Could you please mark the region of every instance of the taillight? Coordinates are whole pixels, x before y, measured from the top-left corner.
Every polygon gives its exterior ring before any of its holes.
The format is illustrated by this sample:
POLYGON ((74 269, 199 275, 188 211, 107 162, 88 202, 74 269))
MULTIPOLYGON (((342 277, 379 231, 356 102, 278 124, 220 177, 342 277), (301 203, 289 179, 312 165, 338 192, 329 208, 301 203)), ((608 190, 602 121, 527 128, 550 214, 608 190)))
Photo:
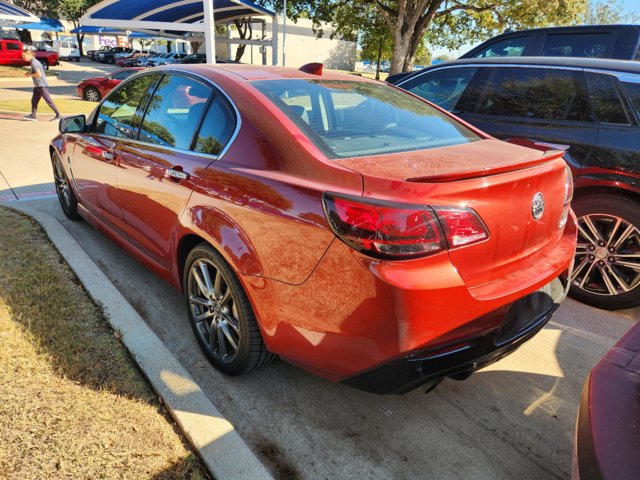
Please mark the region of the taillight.
POLYGON ((563 205, 566 206, 570 204, 572 200, 574 191, 573 183, 573 179, 572 172, 569 166, 565 166, 565 183, 564 187, 565 192, 563 205))
POLYGON ((563 229, 565 226, 568 220, 570 208, 570 204, 572 200, 574 191, 573 183, 573 179, 572 172, 569 166, 565 165, 565 178, 564 191, 563 210, 560 221, 558 225, 558 229, 563 229))
POLYGON ((411 258, 423 256, 444 250, 448 247, 455 247, 469 244, 488 238, 487 230, 473 210, 466 208, 442 207, 433 208, 426 206, 412 205, 346 196, 336 196, 326 193, 323 198, 324 209, 331 228, 340 239, 353 248, 363 253, 380 258, 411 258))
POLYGON ((488 238, 487 229, 474 211, 469 208, 460 208, 434 207, 435 210, 440 220, 443 227, 450 247, 457 247, 481 241, 488 238))

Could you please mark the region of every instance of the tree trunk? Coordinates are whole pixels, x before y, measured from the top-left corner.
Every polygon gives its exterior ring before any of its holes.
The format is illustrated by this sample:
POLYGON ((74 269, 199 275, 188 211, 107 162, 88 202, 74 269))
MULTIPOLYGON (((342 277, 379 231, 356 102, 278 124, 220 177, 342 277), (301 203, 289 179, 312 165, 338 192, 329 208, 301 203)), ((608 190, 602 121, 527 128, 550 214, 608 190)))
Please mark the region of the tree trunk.
POLYGON ((379 46, 377 58, 377 62, 375 79, 380 81, 380 70, 382 53, 383 43, 383 39, 381 38, 379 42, 379 46))

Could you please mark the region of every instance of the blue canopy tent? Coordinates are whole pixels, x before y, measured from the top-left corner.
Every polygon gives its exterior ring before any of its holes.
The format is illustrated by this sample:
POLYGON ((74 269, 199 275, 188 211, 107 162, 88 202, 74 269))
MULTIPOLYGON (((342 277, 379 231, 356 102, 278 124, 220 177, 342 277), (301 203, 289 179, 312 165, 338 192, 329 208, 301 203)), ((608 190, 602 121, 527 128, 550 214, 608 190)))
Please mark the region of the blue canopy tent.
POLYGON ((158 36, 162 36, 161 34, 138 32, 128 32, 124 30, 111 28, 90 26, 81 26, 71 30, 70 33, 75 34, 103 35, 126 36, 133 38, 152 38, 158 36))
POLYGON ((15 26, 20 23, 37 22, 41 19, 38 17, 27 11, 4 1, 0 0, 0 26, 15 26))
POLYGON ((18 28, 28 30, 35 30, 46 31, 61 32, 65 30, 64 26, 63 26, 59 20, 50 18, 40 18, 40 21, 36 22, 21 24, 16 27, 18 28))
MULTIPOLYGON (((128 0, 104 0, 87 11, 80 21, 83 26, 109 27, 120 30, 141 31, 148 33, 155 31, 162 33, 199 32, 204 34, 206 41, 207 62, 215 63, 215 22, 229 21, 234 19, 255 16, 271 16, 275 21, 275 13, 248 0, 139 0, 135 2, 128 0)), ((274 64, 277 59, 277 24, 274 20, 272 41, 274 64)))

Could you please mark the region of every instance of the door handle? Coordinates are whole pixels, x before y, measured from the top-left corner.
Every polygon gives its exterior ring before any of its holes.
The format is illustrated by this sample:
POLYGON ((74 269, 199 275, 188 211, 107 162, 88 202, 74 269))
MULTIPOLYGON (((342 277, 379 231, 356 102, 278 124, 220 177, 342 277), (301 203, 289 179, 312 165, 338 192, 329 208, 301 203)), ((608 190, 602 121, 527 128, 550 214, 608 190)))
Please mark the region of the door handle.
POLYGON ((111 162, 115 159, 115 155, 113 152, 107 151, 103 151, 101 154, 102 158, 106 161, 111 162))
POLYGON ((166 171, 166 175, 171 178, 177 180, 177 181, 186 180, 190 178, 189 174, 181 170, 173 169, 167 169, 166 171))

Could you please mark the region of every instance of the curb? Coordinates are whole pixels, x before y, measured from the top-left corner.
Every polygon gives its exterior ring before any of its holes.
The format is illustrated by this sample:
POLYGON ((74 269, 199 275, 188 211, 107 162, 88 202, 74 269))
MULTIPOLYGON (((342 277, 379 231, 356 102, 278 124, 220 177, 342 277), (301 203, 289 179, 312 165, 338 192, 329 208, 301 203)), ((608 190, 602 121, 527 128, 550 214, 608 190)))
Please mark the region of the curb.
POLYGON ((39 223, 51 241, 73 271, 94 302, 102 306, 105 315, 114 330, 122 334, 121 340, 145 375, 191 445, 199 454, 207 468, 217 479, 250 480, 269 479, 273 478, 236 431, 231 423, 224 418, 184 368, 145 322, 59 221, 45 213, 14 202, 0 202, 0 204, 29 216, 39 223))

